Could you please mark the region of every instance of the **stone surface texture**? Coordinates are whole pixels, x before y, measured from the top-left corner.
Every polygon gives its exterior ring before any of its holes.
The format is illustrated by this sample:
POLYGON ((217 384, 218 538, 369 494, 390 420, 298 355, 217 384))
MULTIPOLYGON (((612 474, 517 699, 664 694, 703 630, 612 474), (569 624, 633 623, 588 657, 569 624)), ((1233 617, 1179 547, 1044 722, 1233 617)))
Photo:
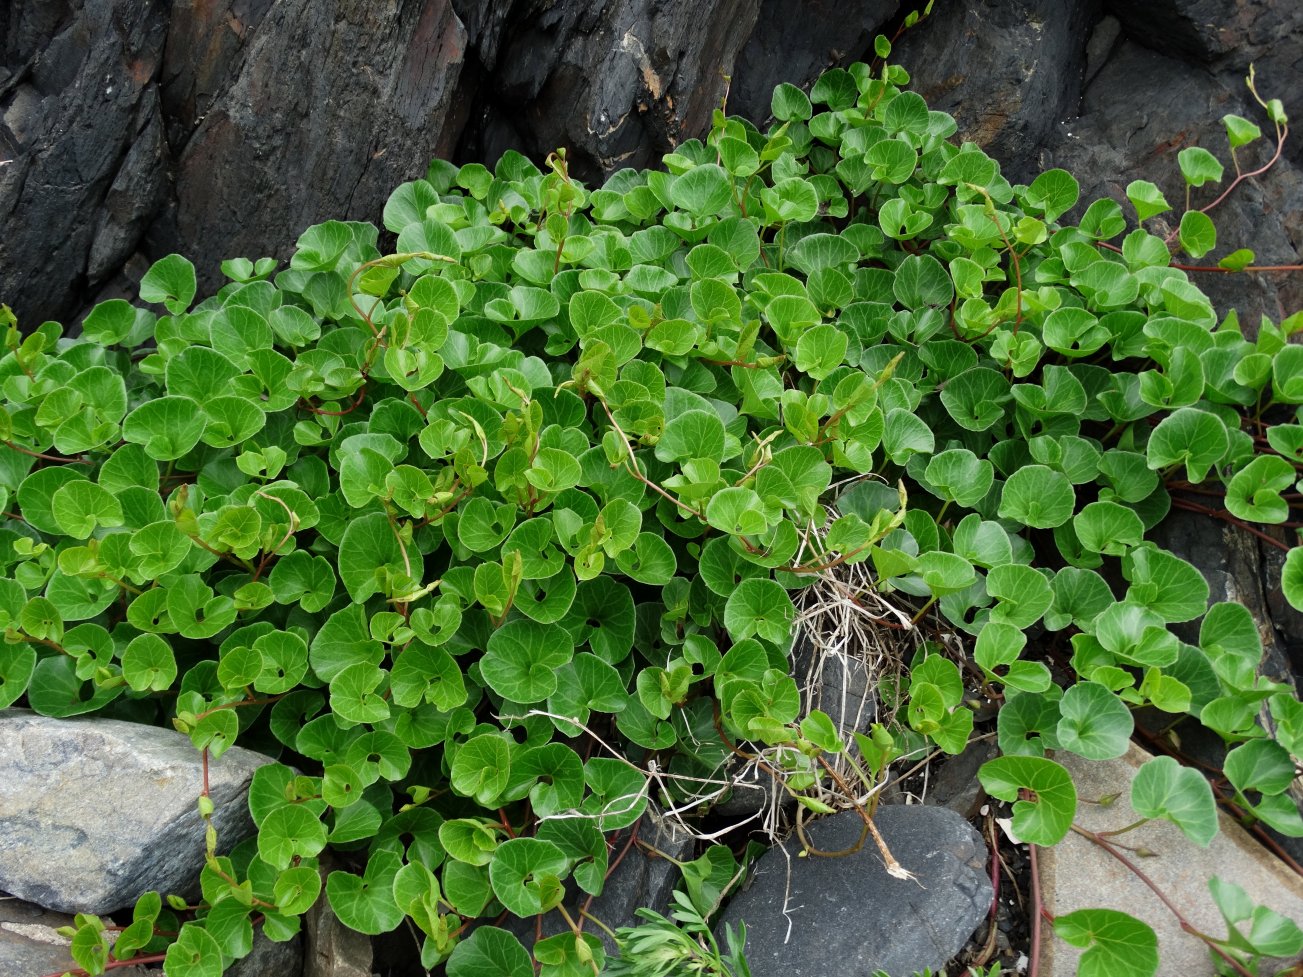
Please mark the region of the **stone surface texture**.
MULTIPOLYGON (((74 924, 74 916, 50 911, 12 896, 0 895, 0 974, 4 977, 37 977, 44 974, 59 973, 76 968, 69 951, 70 940, 58 933, 57 928, 74 924)), ((251 952, 228 968, 223 977, 298 977, 303 971, 302 939, 298 935, 285 942, 272 942, 257 929, 251 952)), ((134 966, 113 967, 113 977, 158 977, 158 969, 134 966)))
MULTIPOLYGON (((1303 882, 1224 813, 1220 818, 1220 830, 1207 849, 1198 849, 1171 822, 1151 822, 1118 838, 1124 844, 1156 851, 1156 856, 1143 859, 1143 870, 1198 929, 1217 937, 1225 935, 1226 926, 1208 891, 1208 880, 1214 875, 1242 886, 1254 901, 1296 920, 1303 917, 1303 882)), ((1215 972, 1204 943, 1183 932, 1178 922, 1136 875, 1089 840, 1070 833, 1057 847, 1040 850, 1041 884, 1047 910, 1054 916, 1084 908, 1109 908, 1126 912, 1148 923, 1157 932, 1162 977, 1211 977, 1215 972)), ((1092 762, 1065 753, 1056 758, 1070 769, 1080 797, 1095 798, 1121 792, 1122 798, 1111 806, 1081 803, 1075 821, 1094 832, 1116 830, 1136 820, 1127 799, 1132 778, 1150 755, 1134 745, 1128 754, 1116 760, 1092 762)), ((1046 939, 1041 973, 1049 977, 1075 976, 1081 951, 1059 940, 1046 939)))
MULTIPOLYGON (((937 970, 960 950, 991 909, 992 890, 986 864, 988 850, 976 830, 951 810, 928 806, 879 805, 874 820, 894 857, 918 878, 906 881, 889 876, 873 840, 866 837, 858 851, 842 857, 800 857, 801 845, 796 836, 761 857, 750 884, 726 906, 719 928, 745 921, 748 930, 747 957, 754 977, 867 977, 879 968, 896 977, 909 977, 926 966, 937 970)), ((804 830, 812 846, 824 851, 840 851, 860 841, 864 825, 857 812, 847 811, 815 822, 804 830)))
POLYGON ((333 860, 323 852, 320 869, 323 877, 323 894, 305 915, 302 926, 305 943, 303 958, 303 977, 372 977, 373 950, 371 941, 367 936, 345 926, 336 917, 324 893, 325 876, 333 865, 333 860))
MULTIPOLYGON (((187 895, 197 890, 198 875, 204 859, 204 826, 195 805, 202 783, 201 756, 185 736, 171 731, 109 719, 54 720, 16 709, 0 710, 0 889, 43 907, 63 912, 109 913, 132 905, 141 893, 151 890, 187 895)), ((236 746, 209 764, 209 782, 220 849, 228 850, 253 831, 245 799, 253 771, 269 759, 236 746)))
MULTIPOLYGON (((491 163, 508 147, 541 157, 564 145, 576 175, 593 184, 621 167, 650 165, 684 139, 703 136, 718 105, 765 124, 772 87, 782 80, 808 86, 825 67, 870 57, 873 34, 894 31, 908 5, 878 0, 848 6, 825 0, 705 0, 687 5, 648 0, 115 0, 17 0, 0 6, 0 160, 0 295, 29 326, 51 317, 74 323, 99 298, 128 294, 149 262, 175 249, 195 260, 204 290, 215 286, 222 258, 286 256, 306 226, 330 218, 374 221, 395 184, 422 175, 432 156, 491 163)), ((916 89, 960 120, 958 138, 976 142, 1000 159, 1011 177, 1028 180, 1041 168, 1064 165, 1081 179, 1084 203, 1102 194, 1120 199, 1131 179, 1152 179, 1176 202, 1184 195, 1175 155, 1196 144, 1225 155, 1220 115, 1232 111, 1266 124, 1242 81, 1255 62, 1262 92, 1299 112, 1303 102, 1303 4, 1288 0, 1223 3, 1216 0, 976 0, 943 6, 899 40, 892 59, 912 72, 916 89)), ((1303 234, 1303 141, 1294 139, 1270 177, 1243 185, 1219 212, 1220 254, 1249 245, 1264 264, 1296 261, 1303 234)), ((1220 309, 1236 306, 1251 327, 1263 312, 1277 319, 1303 305, 1303 279, 1288 275, 1201 277, 1220 309)), ((1241 154, 1246 168, 1263 162, 1265 141, 1241 154)))

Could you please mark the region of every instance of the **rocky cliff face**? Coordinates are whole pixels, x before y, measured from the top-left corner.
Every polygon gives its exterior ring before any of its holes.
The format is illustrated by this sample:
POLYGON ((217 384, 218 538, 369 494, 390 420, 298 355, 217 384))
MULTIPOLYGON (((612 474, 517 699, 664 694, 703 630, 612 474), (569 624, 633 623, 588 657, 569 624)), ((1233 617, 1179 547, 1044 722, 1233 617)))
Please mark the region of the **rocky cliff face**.
MULTIPOLYGON (((650 165, 682 139, 703 134, 725 94, 730 111, 764 121, 772 87, 782 80, 807 85, 827 66, 864 58, 875 33, 894 28, 909 5, 883 0, 847 5, 824 0, 304 0, 14 0, 0 9, 0 290, 25 324, 74 317, 96 298, 126 290, 148 261, 174 250, 190 255, 210 288, 224 257, 286 256, 302 229, 327 218, 373 220, 392 186, 421 174, 432 157, 491 161, 510 147, 538 156, 565 145, 579 175, 593 182, 621 167, 650 165)), ((960 137, 983 145, 1018 179, 1051 165, 1070 168, 1083 183, 1083 199, 1121 193, 1131 179, 1150 179, 1181 200, 1178 150, 1201 143, 1224 157, 1223 113, 1260 118, 1241 79, 1255 61, 1262 91, 1303 115, 1303 7, 1294 0, 951 0, 903 39, 895 56, 933 105, 957 115, 960 137)), ((1224 249, 1252 246, 1263 264, 1296 262, 1303 242, 1303 141, 1295 140, 1268 179, 1242 189, 1218 216, 1224 249)), ((1300 275, 1201 279, 1221 308, 1236 304, 1251 321, 1264 312, 1277 318, 1303 306, 1300 275)))

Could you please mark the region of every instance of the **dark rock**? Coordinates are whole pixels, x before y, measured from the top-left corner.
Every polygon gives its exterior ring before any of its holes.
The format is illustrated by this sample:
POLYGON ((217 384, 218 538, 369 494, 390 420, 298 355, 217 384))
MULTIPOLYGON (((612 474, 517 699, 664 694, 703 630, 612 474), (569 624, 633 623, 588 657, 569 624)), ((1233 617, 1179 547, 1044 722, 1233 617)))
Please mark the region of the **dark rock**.
POLYGON ((96 274, 106 274, 105 264, 129 255, 159 201, 155 179, 141 172, 142 168, 161 170, 157 138, 149 123, 158 110, 154 77, 160 63, 167 28, 166 3, 156 0, 126 3, 92 2, 77 5, 28 3, 9 13, 12 36, 3 47, 11 79, 0 90, 0 144, 13 161, 0 169, 0 297, 25 319, 61 318, 75 308, 92 274, 91 250, 97 250, 96 274), (142 148, 133 151, 134 143, 143 135, 142 148))
POLYGON ((182 251, 194 260, 204 286, 213 287, 220 259, 233 256, 288 255, 293 242, 305 227, 325 219, 374 219, 395 185, 422 173, 432 156, 449 154, 460 120, 454 95, 465 48, 465 32, 447 0, 377 4, 368 0, 266 0, 231 4, 182 3, 175 6, 164 65, 163 101, 169 112, 168 141, 176 160, 175 203, 149 235, 152 254, 182 251))
POLYGON ((1109 7, 1135 41, 1162 53, 1185 60, 1211 62, 1232 52, 1251 60, 1269 46, 1281 44, 1286 39, 1281 36, 1282 14, 1288 17, 1287 4, 1245 3, 1228 4, 1221 0, 1148 0, 1144 3, 1130 3, 1110 0, 1109 7))
MULTIPOLYGON (((976 831, 952 811, 931 806, 879 806, 874 821, 896 859, 917 877, 914 881, 890 877, 871 838, 865 838, 859 851, 844 857, 799 857, 802 848, 796 837, 762 856, 751 882, 725 909, 719 926, 747 923, 747 958, 755 977, 867 977, 879 968, 896 977, 906 977, 925 967, 941 968, 964 944, 991 908, 992 890, 986 868, 987 850, 976 831)), ((811 844, 827 852, 854 846, 864 832, 858 812, 849 811, 818 821, 805 830, 811 844)))
MULTIPOLYGON (((63 912, 109 913, 132 905, 144 891, 193 895, 204 859, 204 825, 195 805, 202 785, 201 756, 185 736, 170 730, 100 718, 56 720, 17 709, 0 710, 0 883, 0 887, 28 901, 63 912), (87 816, 89 798, 95 816, 87 816)), ((228 850, 254 831, 245 800, 253 771, 270 759, 235 746, 209 764, 210 795, 215 805, 213 821, 222 851, 228 850)))
POLYGON ((1073 0, 983 0, 937 9, 932 16, 905 34, 892 57, 912 72, 912 87, 928 100, 931 109, 950 112, 959 124, 957 138, 975 143, 999 161, 1009 179, 1030 180, 1039 169, 1038 149, 1060 121, 1076 113, 1085 59, 1085 38, 1095 18, 1096 3, 1073 0))
POLYGON ((586 180, 600 179, 619 168, 649 166, 685 138, 703 135, 723 96, 738 53, 756 23, 759 0, 714 0, 693 4, 667 4, 646 0, 623 0, 601 5, 530 0, 512 6, 509 18, 497 11, 465 10, 484 73, 474 116, 478 122, 458 149, 459 158, 493 161, 507 148, 517 148, 540 157, 560 147, 568 148, 572 172, 586 180))
POLYGON ((870 50, 873 38, 895 14, 899 4, 893 0, 877 0, 849 5, 828 0, 762 0, 753 32, 738 56, 729 93, 728 111, 762 124, 769 116, 773 88, 783 82, 802 84, 815 79, 825 68, 863 59, 870 50), (800 41, 794 45, 794 25, 800 24, 800 41))
POLYGON ((924 803, 948 808, 966 819, 976 816, 986 796, 977 775, 979 768, 986 762, 996 757, 998 750, 991 740, 977 740, 970 743, 962 753, 946 759, 924 796, 924 803))

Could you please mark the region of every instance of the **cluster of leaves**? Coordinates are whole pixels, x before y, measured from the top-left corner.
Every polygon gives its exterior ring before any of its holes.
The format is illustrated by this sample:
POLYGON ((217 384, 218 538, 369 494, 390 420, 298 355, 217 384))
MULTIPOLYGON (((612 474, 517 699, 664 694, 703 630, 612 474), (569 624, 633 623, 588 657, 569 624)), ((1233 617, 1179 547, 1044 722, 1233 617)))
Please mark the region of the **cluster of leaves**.
MULTIPOLYGON (((272 939, 288 939, 323 889, 317 859, 329 845, 345 862, 324 880, 324 896, 346 926, 374 935, 410 921, 424 937, 422 961, 455 977, 531 977, 535 966, 517 936, 474 919, 537 915, 604 886, 610 833, 632 829, 653 798, 675 802, 722 771, 734 741, 782 748, 786 788, 817 809, 824 753, 844 750, 843 735, 823 713, 804 715, 789 659, 796 589, 868 560, 881 593, 916 602, 968 636, 987 691, 1000 691, 999 756, 980 773, 989 793, 1014 803, 1014 828, 1025 841, 1051 845, 1067 832, 1077 801, 1071 779, 1047 749, 1107 759, 1125 751, 1138 705, 1196 717, 1232 745, 1225 767, 1242 809, 1286 833, 1303 834, 1287 789, 1303 739, 1303 710, 1289 688, 1259 678, 1260 634, 1242 606, 1214 604, 1197 569, 1145 538, 1190 484, 1219 493, 1237 520, 1288 523, 1303 465, 1303 348, 1286 342, 1303 321, 1262 322, 1250 340, 1173 265, 1174 247, 1196 256, 1212 247, 1200 212, 1188 210, 1172 242, 1143 226, 1165 206, 1156 188, 1132 185, 1133 230, 1118 202, 1098 200, 1068 224, 1080 188, 1062 169, 1017 186, 914 92, 899 66, 828 71, 809 93, 780 85, 768 130, 718 112, 708 139, 681 144, 658 171, 621 170, 595 191, 573 180, 560 153, 542 170, 514 152, 490 168, 441 162, 393 194, 382 215, 398 251, 383 255, 372 224, 329 221, 306 230, 290 263, 226 261, 227 285, 197 305, 194 267, 177 254, 155 263, 139 286, 143 308, 117 299, 95 307, 72 339, 54 322, 11 336, 1 365, 0 698, 54 717, 94 713, 176 726, 215 761, 235 742, 281 757, 256 774, 249 799, 258 835, 207 865, 200 907, 144 905, 112 951, 118 959, 165 946, 168 977, 211 977, 250 949, 253 918, 272 939), (1024 650, 1034 629, 1070 637, 1071 661, 1056 674, 1024 650), (1170 626, 1201 619, 1198 645, 1181 640, 1170 626)), ((930 642, 913 662, 900 727, 858 742, 880 765, 913 741, 959 753, 974 728, 961 667, 930 642)), ((1213 799, 1200 775, 1160 758, 1142 769, 1131 800, 1142 816, 1172 819, 1198 844, 1216 832, 1213 799)), ((543 977, 600 972, 602 945, 575 923, 533 950, 543 977)), ((1303 548, 1291 549, 1281 586, 1303 606, 1303 548)), ((1203 151, 1181 164, 1192 187, 1218 179, 1203 151)), ((99 974, 109 947, 99 928, 78 963, 99 974)), ((674 949, 662 936, 625 936, 631 955, 674 949)), ((701 924, 718 900, 700 895, 678 906, 701 924)), ((1247 146, 1257 128, 1230 117, 1231 146, 1247 146)))

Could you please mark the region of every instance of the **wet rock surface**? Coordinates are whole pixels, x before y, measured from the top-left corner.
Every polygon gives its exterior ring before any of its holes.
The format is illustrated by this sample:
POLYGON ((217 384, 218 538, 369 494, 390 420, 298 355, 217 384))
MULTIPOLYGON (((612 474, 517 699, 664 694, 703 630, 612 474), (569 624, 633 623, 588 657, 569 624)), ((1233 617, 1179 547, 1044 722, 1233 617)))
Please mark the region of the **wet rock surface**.
MULTIPOLYGON (((684 139, 704 135, 720 102, 763 125, 775 83, 809 85, 824 67, 870 57, 873 35, 896 28, 909 5, 883 0, 846 7, 823 0, 707 0, 701 3, 450 0, 174 0, 17 0, 0 11, 0 160, 0 295, 30 328, 46 318, 73 319, 97 298, 129 293, 147 263, 175 249, 195 260, 203 288, 213 288, 224 257, 288 256, 301 230, 326 218, 378 221, 383 202, 395 184, 421 176, 433 156, 492 162, 509 147, 540 157, 565 145, 577 175, 593 183, 621 167, 650 165, 684 139)), ((1105 194, 1119 199, 1131 179, 1153 180, 1178 202, 1183 195, 1176 154, 1198 144, 1225 155, 1220 116, 1230 111, 1263 121, 1242 80, 1254 61, 1263 93, 1296 108, 1303 103, 1303 5, 1287 0, 1231 5, 1205 0, 1162 0, 1141 4, 1094 0, 982 0, 943 7, 901 39, 892 58, 912 72, 916 89, 959 119, 959 137, 982 144, 1018 180, 1052 165, 1070 168, 1083 184, 1083 202, 1105 194)), ((1295 140, 1269 178, 1242 186, 1219 214, 1220 254, 1248 245, 1263 264, 1295 261, 1303 235, 1303 143, 1295 140)), ((1201 278, 1221 308, 1234 303, 1251 325, 1262 312, 1278 318, 1303 304, 1303 286, 1294 275, 1201 278)), ((1243 153, 1245 167, 1260 165, 1261 143, 1243 153)))
MULTIPOLYGON (((147 726, 100 718, 55 720, 17 709, 0 710, 0 889, 46 908, 63 912, 108 913, 131 906, 147 890, 186 895, 197 892, 199 872, 204 862, 204 826, 195 803, 203 782, 201 755, 182 734, 147 726)), ((220 849, 226 851, 253 832, 246 802, 247 790, 255 769, 269 759, 236 746, 209 764, 209 782, 220 849)))
MULTIPOLYGON (((866 976, 881 968, 894 977, 908 977, 924 967, 941 968, 964 944, 991 909, 992 889, 986 866, 988 851, 979 834, 953 810, 928 806, 879 805, 874 820, 893 855, 917 879, 907 880, 890 877, 872 840, 866 836, 857 852, 839 857, 799 857, 802 847, 796 836, 762 856, 748 886, 727 905, 719 927, 747 923, 747 957, 754 977, 825 977, 830 974, 866 976)), ((822 851, 840 851, 860 842, 865 828, 857 812, 849 811, 817 821, 804 830, 811 845, 822 851)))

